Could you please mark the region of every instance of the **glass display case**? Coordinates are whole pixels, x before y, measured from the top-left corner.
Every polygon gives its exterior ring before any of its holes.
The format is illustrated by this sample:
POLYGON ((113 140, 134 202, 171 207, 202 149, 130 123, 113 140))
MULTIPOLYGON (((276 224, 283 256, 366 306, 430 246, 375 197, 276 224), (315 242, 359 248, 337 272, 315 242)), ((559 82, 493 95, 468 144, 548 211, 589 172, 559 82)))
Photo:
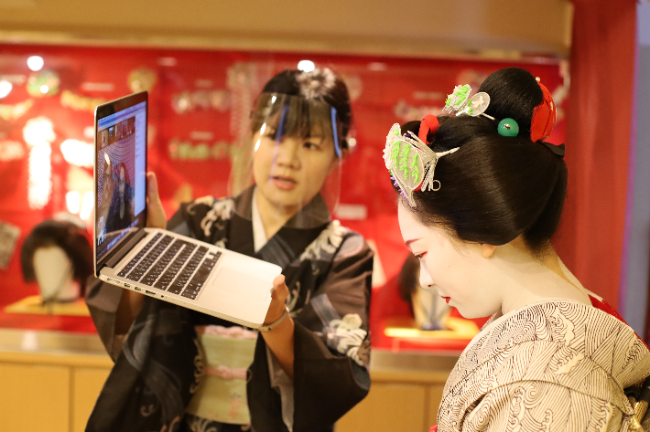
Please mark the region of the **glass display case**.
MULTIPOLYGON (((238 140, 245 130, 254 97, 268 78, 282 69, 302 67, 329 67, 343 76, 352 98, 354 125, 350 146, 353 150, 344 165, 339 203, 334 215, 344 225, 363 234, 376 252, 372 299, 373 346, 386 349, 461 350, 478 325, 450 313, 445 329, 427 330, 417 325, 412 306, 400 297, 397 278, 408 252, 401 239, 396 219, 395 195, 382 159, 385 137, 391 125, 438 113, 455 84, 470 84, 475 90, 490 72, 515 63, 477 60, 421 59, 249 52, 3 45, 0 57, 0 234, 0 284, 4 290, 0 305, 0 327, 92 332, 92 324, 81 307, 75 311, 71 308, 38 311, 37 285, 24 283, 19 256, 25 238, 37 223, 63 213, 72 214, 91 230, 93 117, 95 105, 140 90, 150 91, 149 136, 149 169, 159 173, 160 193, 169 218, 181 202, 205 195, 224 196, 228 191, 228 175, 240 148, 238 140)), ((523 64, 552 91, 559 109, 559 119, 550 141, 564 142, 563 105, 566 89, 560 63, 545 61, 523 64)))
POLYGON ((424 59, 284 53, 90 47, 3 45, 0 51, 0 288, 0 380, 11 388, 3 402, 2 425, 21 424, 31 430, 81 430, 112 363, 103 350, 83 300, 44 306, 36 283, 26 283, 21 268, 21 252, 27 237, 38 223, 51 218, 73 219, 90 233, 93 207, 93 113, 97 104, 145 89, 150 93, 148 150, 150 170, 158 174, 160 194, 169 218, 182 202, 206 195, 223 196, 228 193, 229 171, 235 169, 241 136, 245 133, 254 98, 268 79, 282 69, 329 67, 344 77, 353 105, 354 126, 349 141, 351 154, 343 166, 339 202, 333 215, 342 225, 362 233, 375 252, 372 286, 371 321, 373 352, 371 363, 373 387, 369 397, 340 421, 340 431, 372 427, 369 418, 388 426, 391 420, 376 415, 383 403, 402 405, 415 425, 435 423, 435 408, 448 373, 457 356, 476 333, 483 322, 465 320, 430 293, 404 287, 400 272, 417 282, 416 269, 403 270, 409 251, 402 241, 396 217, 396 197, 383 161, 384 140, 391 126, 440 112, 455 85, 470 84, 475 90, 491 71, 513 65, 526 67, 551 90, 559 109, 559 117, 550 142, 564 142, 563 104, 567 91, 560 63, 546 59, 531 63, 502 62, 473 59, 424 59), (50 411, 26 419, 30 401, 42 399, 50 411), (34 383, 33 387, 23 385, 28 376, 34 383))

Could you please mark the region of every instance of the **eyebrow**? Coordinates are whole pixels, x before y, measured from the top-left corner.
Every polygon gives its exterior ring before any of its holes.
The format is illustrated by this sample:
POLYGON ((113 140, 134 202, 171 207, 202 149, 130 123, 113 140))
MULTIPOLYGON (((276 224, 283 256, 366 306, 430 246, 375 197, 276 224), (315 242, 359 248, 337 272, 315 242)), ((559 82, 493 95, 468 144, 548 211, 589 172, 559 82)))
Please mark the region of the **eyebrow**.
POLYGON ((405 241, 405 245, 408 247, 410 247, 411 244, 416 241, 421 240, 418 238, 414 239, 412 239, 405 241))

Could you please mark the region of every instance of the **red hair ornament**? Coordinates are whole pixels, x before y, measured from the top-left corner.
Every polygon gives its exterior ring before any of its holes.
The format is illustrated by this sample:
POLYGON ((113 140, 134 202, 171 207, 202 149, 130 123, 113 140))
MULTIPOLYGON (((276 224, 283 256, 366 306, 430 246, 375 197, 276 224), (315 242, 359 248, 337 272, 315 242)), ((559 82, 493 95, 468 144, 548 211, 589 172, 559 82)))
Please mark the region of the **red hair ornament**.
POLYGON ((547 88, 540 82, 538 82, 543 94, 543 99, 541 103, 534 108, 531 123, 531 132, 530 137, 532 142, 543 141, 549 137, 556 122, 557 118, 557 110, 555 104, 551 95, 547 88))
POLYGON ((418 133, 418 138, 423 142, 429 144, 427 138, 430 133, 435 133, 439 126, 440 126, 439 121, 437 117, 429 114, 425 116, 423 120, 421 121, 418 133))

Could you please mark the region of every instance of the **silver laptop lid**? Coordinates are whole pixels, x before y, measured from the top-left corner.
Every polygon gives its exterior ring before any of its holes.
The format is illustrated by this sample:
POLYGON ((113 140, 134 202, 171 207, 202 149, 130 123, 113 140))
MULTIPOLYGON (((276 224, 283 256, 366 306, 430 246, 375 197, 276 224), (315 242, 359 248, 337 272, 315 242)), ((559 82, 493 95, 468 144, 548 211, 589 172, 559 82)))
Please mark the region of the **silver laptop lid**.
POLYGON ((95 275, 98 276, 100 269, 116 249, 117 245, 130 234, 144 228, 146 220, 147 128, 147 92, 141 92, 98 106, 95 111, 95 151, 94 170, 95 202, 94 235, 95 275))

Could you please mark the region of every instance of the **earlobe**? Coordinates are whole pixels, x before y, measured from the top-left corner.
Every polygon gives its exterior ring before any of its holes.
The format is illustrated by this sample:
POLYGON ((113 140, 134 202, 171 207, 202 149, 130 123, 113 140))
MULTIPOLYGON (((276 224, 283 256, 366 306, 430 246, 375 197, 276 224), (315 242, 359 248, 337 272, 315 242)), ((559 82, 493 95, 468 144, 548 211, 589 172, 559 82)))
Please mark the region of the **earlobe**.
POLYGON ((496 246, 487 244, 481 244, 481 254, 483 258, 490 258, 494 253, 496 249, 496 246))

